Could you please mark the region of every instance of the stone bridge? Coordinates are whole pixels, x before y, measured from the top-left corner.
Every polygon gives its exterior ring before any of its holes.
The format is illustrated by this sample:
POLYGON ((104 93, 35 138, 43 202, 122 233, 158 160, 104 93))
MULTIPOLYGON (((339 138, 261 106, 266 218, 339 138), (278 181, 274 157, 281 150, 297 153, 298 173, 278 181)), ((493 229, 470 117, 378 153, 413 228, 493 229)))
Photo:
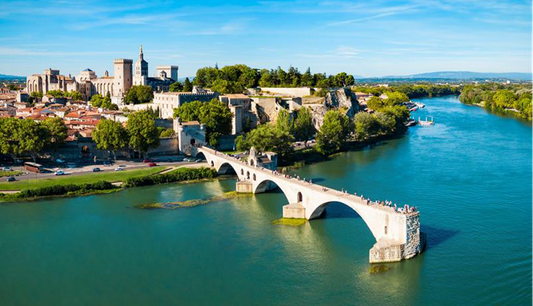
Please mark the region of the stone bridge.
POLYGON ((289 202, 283 209, 283 218, 304 218, 309 220, 319 217, 330 203, 339 202, 348 206, 358 213, 370 230, 377 241, 369 253, 369 263, 392 262, 412 258, 423 250, 420 230, 419 211, 407 212, 400 212, 391 207, 382 205, 364 198, 316 184, 311 183, 281 174, 276 171, 248 164, 244 161, 204 146, 197 148, 197 154, 203 153, 209 165, 214 168, 222 175, 233 171, 238 175, 237 192, 261 193, 277 187, 281 189, 289 202))

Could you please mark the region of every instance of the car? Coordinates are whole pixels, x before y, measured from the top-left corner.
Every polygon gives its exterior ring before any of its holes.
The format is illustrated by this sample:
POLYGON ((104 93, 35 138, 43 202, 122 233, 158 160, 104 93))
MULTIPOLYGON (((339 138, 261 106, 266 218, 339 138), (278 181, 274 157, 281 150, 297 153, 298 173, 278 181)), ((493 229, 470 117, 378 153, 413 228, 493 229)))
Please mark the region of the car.
POLYGON ((152 167, 156 166, 158 165, 154 162, 151 162, 147 164, 149 165, 147 166, 152 167))
POLYGON ((118 167, 113 170, 117 171, 122 171, 126 170, 122 167, 118 167))
POLYGON ((112 163, 108 161, 106 161, 102 164, 105 166, 109 166, 113 164, 112 163))
POLYGON ((65 175, 65 172, 62 170, 58 170, 54 172, 56 173, 55 174, 56 176, 65 175))
POLYGON ((15 181, 16 181, 16 178, 13 176, 8 176, 7 179, 8 182, 15 181))
POLYGON ((11 168, 6 166, 7 167, 3 167, 2 170, 3 171, 12 171, 12 169, 11 168))
POLYGON ((186 162, 190 162, 193 160, 189 158, 184 158, 183 161, 186 162))
POLYGON ((195 162, 198 163, 202 162, 202 159, 196 159, 195 162))
POLYGON ((65 161, 61 159, 56 159, 56 162, 59 163, 64 163, 65 161))
POLYGON ((100 168, 96 167, 92 169, 92 172, 99 172, 102 170, 100 168))
POLYGON ((153 162, 149 159, 143 159, 143 163, 150 163, 153 162))

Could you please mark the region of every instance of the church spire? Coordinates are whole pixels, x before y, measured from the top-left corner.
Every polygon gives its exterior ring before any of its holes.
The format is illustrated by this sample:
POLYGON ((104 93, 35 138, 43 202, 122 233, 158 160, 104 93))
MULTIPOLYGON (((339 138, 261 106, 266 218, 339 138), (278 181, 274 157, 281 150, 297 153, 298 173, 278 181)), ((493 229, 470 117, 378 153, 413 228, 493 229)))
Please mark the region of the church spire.
POLYGON ((140 46, 139 56, 139 60, 143 61, 141 60, 145 59, 143 57, 143 52, 142 43, 140 46))

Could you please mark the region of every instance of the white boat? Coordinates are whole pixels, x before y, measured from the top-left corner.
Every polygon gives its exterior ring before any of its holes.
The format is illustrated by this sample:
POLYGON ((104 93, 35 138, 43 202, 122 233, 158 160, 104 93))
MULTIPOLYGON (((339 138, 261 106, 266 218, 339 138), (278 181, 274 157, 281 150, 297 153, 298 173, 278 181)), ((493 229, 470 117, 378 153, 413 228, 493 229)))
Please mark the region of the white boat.
POLYGON ((419 116, 418 123, 421 126, 429 126, 434 125, 434 121, 432 116, 430 121, 429 119, 428 121, 427 116, 425 121, 421 121, 419 116))
POLYGON ((425 106, 426 105, 420 102, 414 102, 415 105, 419 108, 424 108, 425 106))

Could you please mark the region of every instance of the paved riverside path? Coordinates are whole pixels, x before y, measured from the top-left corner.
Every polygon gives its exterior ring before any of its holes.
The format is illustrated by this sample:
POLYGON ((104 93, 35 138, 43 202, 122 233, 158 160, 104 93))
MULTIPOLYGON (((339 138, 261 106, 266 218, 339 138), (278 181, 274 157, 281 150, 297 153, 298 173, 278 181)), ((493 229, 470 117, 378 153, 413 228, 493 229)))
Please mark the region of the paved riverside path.
POLYGON ((303 218, 310 220, 319 217, 330 203, 339 202, 348 206, 358 213, 371 231, 377 242, 370 253, 371 262, 396 261, 406 258, 410 258, 421 252, 419 215, 418 211, 404 212, 398 211, 391 207, 374 202, 359 196, 287 176, 276 171, 251 165, 245 161, 204 146, 197 149, 198 154, 203 153, 209 166, 213 167, 220 173, 224 173, 231 168, 236 172, 239 180, 238 184, 247 184, 249 192, 260 193, 272 189, 274 184, 280 188, 290 203, 283 210, 284 217, 303 218), (374 261, 372 256, 377 257, 374 261))

